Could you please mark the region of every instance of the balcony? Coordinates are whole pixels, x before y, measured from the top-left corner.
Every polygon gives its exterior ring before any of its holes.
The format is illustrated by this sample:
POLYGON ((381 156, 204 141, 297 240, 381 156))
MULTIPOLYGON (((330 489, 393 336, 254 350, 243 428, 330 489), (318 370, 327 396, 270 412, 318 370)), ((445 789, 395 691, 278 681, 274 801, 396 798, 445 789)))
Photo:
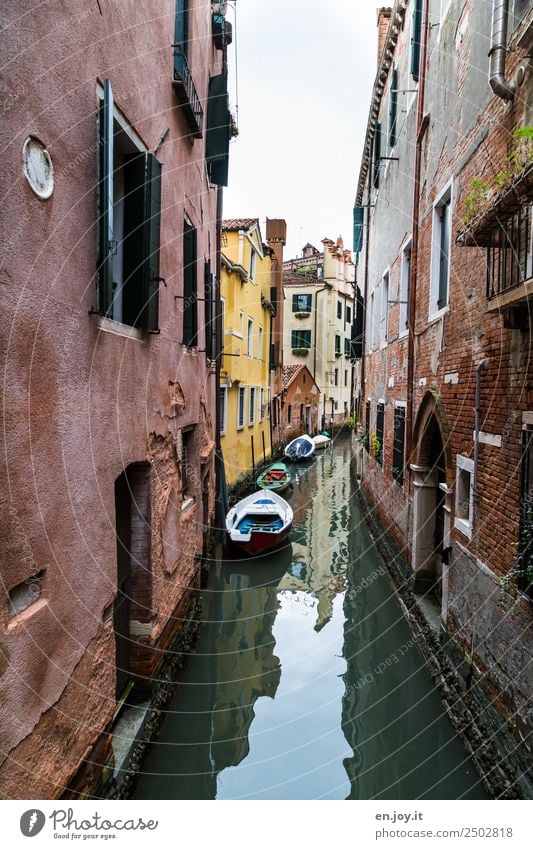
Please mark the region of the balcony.
POLYGON ((173 85, 178 101, 181 105, 183 114, 194 138, 201 139, 203 132, 203 110, 192 77, 185 52, 182 44, 173 44, 174 66, 173 85))

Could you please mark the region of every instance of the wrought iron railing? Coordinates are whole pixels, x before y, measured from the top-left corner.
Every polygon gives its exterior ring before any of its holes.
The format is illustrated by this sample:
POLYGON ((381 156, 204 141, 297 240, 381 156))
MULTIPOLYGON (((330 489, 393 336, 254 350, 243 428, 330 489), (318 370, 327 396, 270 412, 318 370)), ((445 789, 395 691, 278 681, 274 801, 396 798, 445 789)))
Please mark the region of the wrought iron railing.
POLYGON ((203 133, 203 125, 204 115, 200 100, 193 81, 183 44, 173 44, 174 64, 173 83, 178 100, 181 104, 184 115, 194 138, 201 138, 203 133))
POLYGON ((533 276, 532 210, 532 205, 528 204, 519 208, 516 212, 506 218, 499 221, 497 228, 493 231, 491 242, 487 250, 487 278, 486 293, 488 300, 520 285, 533 276))

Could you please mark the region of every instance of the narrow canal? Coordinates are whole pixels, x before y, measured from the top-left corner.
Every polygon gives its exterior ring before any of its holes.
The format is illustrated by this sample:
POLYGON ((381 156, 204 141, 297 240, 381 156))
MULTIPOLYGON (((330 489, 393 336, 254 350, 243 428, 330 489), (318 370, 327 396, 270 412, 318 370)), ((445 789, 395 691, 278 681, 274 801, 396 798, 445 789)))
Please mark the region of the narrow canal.
POLYGON ((171 799, 440 799, 487 798, 481 782, 446 714, 398 604, 390 578, 362 520, 352 490, 349 471, 350 443, 343 436, 310 466, 298 469, 291 501, 296 516, 289 544, 279 553, 249 561, 243 559, 213 563, 203 599, 204 620, 197 645, 156 742, 151 747, 136 789, 136 798, 171 799))

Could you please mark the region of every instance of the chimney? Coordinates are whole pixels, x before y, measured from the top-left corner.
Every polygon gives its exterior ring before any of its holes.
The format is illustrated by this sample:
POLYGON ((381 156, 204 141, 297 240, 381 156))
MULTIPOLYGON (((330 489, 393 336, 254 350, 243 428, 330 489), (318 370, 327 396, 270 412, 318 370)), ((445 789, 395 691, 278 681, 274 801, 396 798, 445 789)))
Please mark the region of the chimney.
POLYGON ((378 9, 377 15, 378 39, 377 61, 379 65, 388 29, 392 11, 391 7, 382 7, 378 9))

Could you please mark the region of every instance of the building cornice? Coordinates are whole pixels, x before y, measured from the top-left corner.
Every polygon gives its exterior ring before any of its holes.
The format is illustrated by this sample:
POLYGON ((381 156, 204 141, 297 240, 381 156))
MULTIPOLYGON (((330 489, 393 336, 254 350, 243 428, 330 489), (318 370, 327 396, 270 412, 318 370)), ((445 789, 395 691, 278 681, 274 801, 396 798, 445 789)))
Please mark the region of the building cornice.
POLYGON ((376 125, 380 114, 381 104, 389 71, 394 57, 394 53, 403 23, 409 0, 396 0, 391 14, 390 21, 383 47, 374 83, 360 169, 355 206, 361 206, 372 154, 372 147, 376 125))

